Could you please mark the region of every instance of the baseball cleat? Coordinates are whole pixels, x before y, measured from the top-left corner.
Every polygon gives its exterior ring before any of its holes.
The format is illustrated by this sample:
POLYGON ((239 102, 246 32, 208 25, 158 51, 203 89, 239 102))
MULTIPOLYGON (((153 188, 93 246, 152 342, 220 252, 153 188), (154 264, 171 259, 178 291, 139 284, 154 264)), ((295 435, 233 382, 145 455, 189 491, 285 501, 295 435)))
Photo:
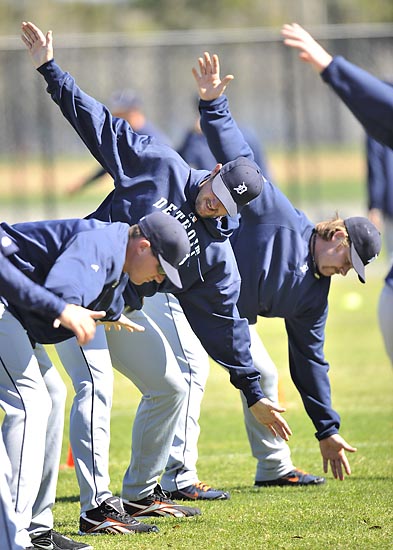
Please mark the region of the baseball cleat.
POLYGON ((291 471, 285 475, 279 478, 274 480, 264 481, 255 481, 255 486, 261 487, 266 486, 312 486, 324 484, 326 480, 324 477, 316 476, 297 469, 291 471))
POLYGON ((179 500, 228 500, 230 497, 230 493, 221 490, 215 489, 210 486, 206 484, 201 482, 196 483, 191 485, 171 492, 171 498, 179 500))
POLYGON ((110 497, 103 502, 100 506, 92 510, 87 511, 80 516, 80 526, 78 534, 83 535, 116 534, 129 534, 159 532, 158 528, 154 525, 144 524, 133 518, 124 510, 121 500, 117 497, 110 497))
POLYGON ((80 543, 73 540, 53 530, 50 530, 42 534, 32 538, 32 545, 34 545, 29 548, 40 550, 93 550, 93 547, 88 544, 84 543, 80 543))
POLYGON ((152 494, 145 498, 137 501, 131 502, 123 499, 124 510, 133 517, 174 517, 180 518, 196 516, 201 514, 200 509, 180 505, 168 498, 167 493, 164 492, 158 483, 152 494))

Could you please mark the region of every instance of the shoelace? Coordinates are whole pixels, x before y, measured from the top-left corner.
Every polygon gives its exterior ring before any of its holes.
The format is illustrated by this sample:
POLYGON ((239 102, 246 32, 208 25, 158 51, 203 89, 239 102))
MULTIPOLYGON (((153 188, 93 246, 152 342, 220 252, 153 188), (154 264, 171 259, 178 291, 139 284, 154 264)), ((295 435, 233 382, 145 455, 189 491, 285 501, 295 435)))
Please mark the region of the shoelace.
POLYGON ((154 499, 160 502, 166 502, 164 503, 174 504, 174 502, 169 498, 170 494, 163 490, 161 486, 158 483, 156 487, 155 487, 153 495, 154 499))
POLYGON ((196 488, 200 489, 201 491, 206 492, 212 489, 212 487, 204 483, 199 481, 200 482, 198 482, 194 484, 196 488))
POLYGON ((125 511, 121 512, 115 508, 116 507, 106 505, 106 508, 109 514, 110 512, 117 519, 123 522, 124 523, 129 523, 134 524, 139 523, 136 519, 131 516, 126 512, 125 511))
POLYGON ((40 535, 39 535, 33 539, 32 540, 33 543, 37 543, 41 544, 44 543, 48 545, 53 545, 53 543, 51 535, 51 531, 48 532, 40 535))

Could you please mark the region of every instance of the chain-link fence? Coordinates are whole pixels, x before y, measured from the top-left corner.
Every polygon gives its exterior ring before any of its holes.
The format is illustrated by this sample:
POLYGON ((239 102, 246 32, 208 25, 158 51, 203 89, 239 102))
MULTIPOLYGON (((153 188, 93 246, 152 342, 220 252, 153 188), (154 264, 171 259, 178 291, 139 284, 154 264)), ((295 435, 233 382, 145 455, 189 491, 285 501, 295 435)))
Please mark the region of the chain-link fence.
MULTIPOLYGON (((197 64, 197 59, 205 50, 220 54, 221 74, 234 73, 235 79, 228 88, 231 110, 239 124, 253 128, 265 150, 281 150, 291 161, 285 179, 296 185, 297 163, 302 150, 331 147, 360 147, 364 135, 360 126, 351 114, 314 72, 297 59, 297 54, 283 45, 278 30, 257 28, 233 31, 163 32, 133 38, 126 35, 102 35, 54 36, 55 58, 62 68, 70 72, 82 89, 105 103, 112 92, 122 88, 132 88, 142 96, 148 118, 168 134, 176 148, 186 130, 194 123, 196 87, 190 69, 197 64)), ((18 37, 0 39, 0 62, 2 69, 0 88, 0 154, 4 165, 14 163, 19 169, 12 172, 12 181, 2 181, 2 190, 20 195, 29 176, 30 162, 34 161, 43 169, 41 187, 48 203, 56 202, 56 164, 59 158, 87 158, 89 153, 46 93, 44 80, 35 71, 18 37)), ((338 25, 311 29, 312 34, 333 54, 340 54, 381 78, 393 79, 393 25, 355 26, 338 25)))

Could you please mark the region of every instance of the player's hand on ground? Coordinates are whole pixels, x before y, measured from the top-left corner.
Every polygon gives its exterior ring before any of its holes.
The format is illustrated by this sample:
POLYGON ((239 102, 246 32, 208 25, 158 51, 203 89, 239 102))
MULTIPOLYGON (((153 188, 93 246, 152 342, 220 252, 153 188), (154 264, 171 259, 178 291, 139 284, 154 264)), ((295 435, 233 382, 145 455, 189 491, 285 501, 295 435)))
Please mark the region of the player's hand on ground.
POLYGON ((284 38, 284 44, 290 47, 300 50, 300 59, 311 64, 317 72, 322 72, 331 62, 333 58, 319 43, 315 41, 313 37, 304 29, 299 24, 294 23, 292 24, 286 24, 281 28, 281 33, 284 38))
POLYGON ((290 427, 280 413, 286 411, 283 407, 276 405, 267 398, 263 398, 250 407, 250 410, 258 421, 259 422, 264 425, 271 431, 274 436, 281 436, 284 440, 288 441, 289 437, 292 433, 290 427))
POLYGON ((345 454, 345 451, 352 452, 356 452, 357 449, 348 444, 339 434, 335 434, 324 439, 319 442, 320 446, 320 450, 323 458, 323 468, 325 473, 327 473, 329 468, 329 463, 334 479, 344 480, 343 467, 347 475, 351 474, 349 462, 345 454))
POLYGON ((58 328, 61 325, 70 330, 73 331, 78 341, 79 345, 85 345, 94 337, 96 329, 96 320, 102 319, 106 315, 106 311, 94 311, 72 304, 67 304, 61 315, 53 323, 54 328, 58 328))
POLYGON ((234 75, 226 75, 221 81, 220 76, 220 68, 218 55, 214 54, 210 56, 209 52, 204 52, 203 57, 198 57, 199 71, 193 67, 192 72, 198 87, 199 97, 204 100, 212 100, 217 98, 224 93, 225 90, 230 81, 234 79, 234 75))
POLYGON ((132 321, 126 316, 122 314, 118 320, 109 322, 107 321, 102 321, 98 323, 105 325, 105 331, 109 331, 113 328, 114 330, 119 331, 123 329, 129 332, 142 332, 146 329, 144 327, 132 321))
POLYGON ((53 58, 53 50, 52 31, 48 31, 45 36, 43 33, 37 26, 30 22, 22 22, 22 32, 21 37, 29 52, 33 63, 36 69, 53 58))

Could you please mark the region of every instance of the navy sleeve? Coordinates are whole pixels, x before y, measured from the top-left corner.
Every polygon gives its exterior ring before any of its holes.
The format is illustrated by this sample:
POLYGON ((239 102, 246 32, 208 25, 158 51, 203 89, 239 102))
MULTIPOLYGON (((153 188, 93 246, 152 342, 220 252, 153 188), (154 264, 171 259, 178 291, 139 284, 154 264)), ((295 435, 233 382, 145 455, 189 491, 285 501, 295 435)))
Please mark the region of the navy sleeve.
POLYGON ((66 302, 61 298, 30 280, 0 253, 0 295, 8 301, 19 308, 36 311, 46 316, 51 319, 55 319, 62 313, 66 306, 66 302))
POLYGON ((229 371, 231 384, 243 392, 247 400, 248 406, 251 406, 264 396, 259 385, 260 374, 254 367, 250 351, 250 337, 247 320, 240 318, 235 305, 239 294, 239 282, 233 282, 228 286, 220 286, 210 280, 194 286, 186 292, 176 295, 193 330, 212 359, 229 371))
POLYGON ((210 148, 217 161, 224 164, 241 156, 254 160, 254 156, 253 152, 233 118, 229 110, 227 97, 223 95, 212 101, 205 101, 201 100, 199 107, 201 118, 201 127, 207 139, 210 148))
POLYGON ((367 135, 366 145, 367 159, 367 179, 368 201, 368 208, 370 209, 375 208, 384 211, 385 184, 384 153, 385 146, 367 135))
POLYGON ((393 287, 393 264, 392 264, 390 269, 385 279, 385 282, 391 286, 393 287))
POLYGON ((79 233, 72 238, 64 251, 58 258, 49 272, 44 286, 70 303, 96 310, 107 310, 106 320, 114 320, 119 318, 124 306, 124 302, 120 292, 114 292, 118 285, 122 276, 121 268, 125 258, 125 245, 122 250, 121 243, 117 248, 112 240, 107 239, 107 229, 99 229, 95 231, 87 231, 79 233), (113 258, 116 257, 120 265, 116 266, 113 258), (108 248, 112 244, 114 248, 108 248))
POLYGON ((340 417, 331 407, 331 397, 330 384, 328 376, 329 366, 325 359, 323 349, 325 337, 325 327, 328 310, 328 305, 320 316, 308 317, 304 315, 300 318, 285 319, 285 324, 288 336, 289 360, 291 376, 301 396, 305 408, 317 431, 315 435, 320 440, 339 432, 340 417))
POLYGON ((92 154, 105 170, 111 175, 115 182, 124 176, 121 158, 122 141, 127 151, 131 156, 130 146, 136 150, 144 148, 153 138, 136 134, 125 120, 113 117, 108 109, 102 104, 81 90, 76 84, 72 76, 64 71, 52 60, 37 69, 43 75, 48 85, 47 90, 53 100, 60 108, 64 116, 74 128, 92 154))
POLYGON ((364 127, 367 133, 379 141, 393 148, 393 87, 337 55, 321 74, 322 79, 333 89, 364 127))

